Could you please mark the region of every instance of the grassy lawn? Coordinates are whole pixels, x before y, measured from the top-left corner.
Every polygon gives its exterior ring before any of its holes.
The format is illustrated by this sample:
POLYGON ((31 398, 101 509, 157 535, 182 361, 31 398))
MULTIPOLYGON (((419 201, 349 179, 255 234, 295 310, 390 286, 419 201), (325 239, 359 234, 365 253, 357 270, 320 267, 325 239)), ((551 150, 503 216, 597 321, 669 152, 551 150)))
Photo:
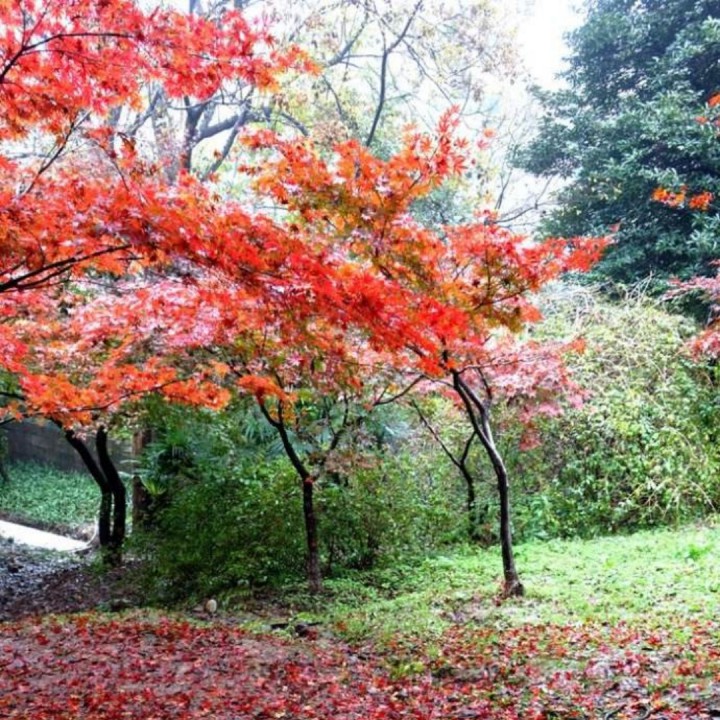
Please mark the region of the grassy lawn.
POLYGON ((403 566, 362 576, 327 581, 330 600, 315 603, 300 592, 288 599, 291 608, 299 609, 299 616, 333 622, 348 639, 372 638, 380 642, 396 642, 398 637, 431 639, 453 625, 509 628, 527 624, 570 624, 591 623, 671 626, 677 622, 712 619, 720 616, 720 528, 713 521, 702 525, 580 541, 549 541, 517 546, 517 564, 526 589, 526 598, 501 602, 497 599, 501 569, 499 549, 481 550, 467 549, 452 555, 422 560, 411 566, 403 566))
POLYGON ((41 464, 11 464, 7 469, 11 479, 9 484, 0 482, 0 515, 8 516, 34 525, 75 527, 94 522, 97 516, 99 501, 99 492, 91 477, 85 474, 62 472, 41 464))

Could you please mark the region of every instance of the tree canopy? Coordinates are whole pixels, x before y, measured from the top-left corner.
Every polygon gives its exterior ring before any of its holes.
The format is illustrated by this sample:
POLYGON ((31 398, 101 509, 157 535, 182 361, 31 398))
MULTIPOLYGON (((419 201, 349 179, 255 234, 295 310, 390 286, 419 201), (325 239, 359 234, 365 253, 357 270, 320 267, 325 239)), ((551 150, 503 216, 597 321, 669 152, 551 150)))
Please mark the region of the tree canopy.
MULTIPOLYGON (((269 422, 283 434, 299 393, 360 392, 378 377, 402 391, 403 383, 436 382, 454 391, 496 472, 502 500, 507 591, 522 590, 511 559, 507 473, 493 440, 490 411, 495 396, 525 402, 527 419, 554 407, 552 396, 570 386, 559 359, 565 348, 524 342, 519 333, 540 316, 530 296, 564 271, 589 269, 605 245, 604 239, 549 239, 539 244, 499 227, 489 212, 462 224, 428 228, 413 213, 413 204, 450 180, 460 181, 472 164, 472 145, 459 135, 457 110, 443 112, 433 134, 409 128, 396 139, 397 151, 382 160, 355 138, 327 145, 304 136, 255 127, 238 137, 238 170, 247 188, 241 199, 221 195, 210 176, 194 176, 182 145, 176 172, 143 151, 141 139, 120 129, 118 114, 152 107, 157 94, 140 92, 158 82, 168 98, 180 97, 186 109, 215 96, 225 83, 241 81, 262 91, 275 90, 282 71, 314 69, 296 47, 277 52, 267 28, 250 24, 236 11, 210 19, 166 11, 143 12, 125 0, 42 9, 29 2, 5 11, 8 28, 0 98, 6 106, 1 152, 8 201, 0 217, 3 253, 2 333, 10 349, 0 361, 16 382, 4 414, 40 416, 61 425, 75 444, 78 432, 95 432, 103 476, 117 479, 106 452, 107 427, 119 416, 127 415, 139 399, 159 393, 173 401, 210 408, 222 407, 234 393, 255 395, 269 422), (56 65, 69 90, 47 99, 31 90, 46 81, 56 65), (39 153, 24 150, 34 137, 41 143, 39 153)), ((319 568, 312 528, 313 472, 283 436, 283 443, 297 470, 304 494, 311 567, 319 568)), ((319 588, 319 573, 312 571, 310 584, 319 588)))

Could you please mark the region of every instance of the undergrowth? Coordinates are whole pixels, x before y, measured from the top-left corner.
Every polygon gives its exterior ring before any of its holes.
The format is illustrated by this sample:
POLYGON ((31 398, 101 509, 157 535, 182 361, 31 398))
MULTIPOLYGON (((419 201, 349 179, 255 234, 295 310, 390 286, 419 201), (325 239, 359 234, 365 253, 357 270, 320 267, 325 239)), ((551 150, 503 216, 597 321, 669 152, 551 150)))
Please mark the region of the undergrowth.
POLYGON ((78 526, 94 522, 97 516, 99 501, 99 492, 91 477, 81 473, 60 471, 45 465, 30 463, 8 465, 9 484, 0 482, 0 514, 25 521, 29 524, 49 525, 78 526))

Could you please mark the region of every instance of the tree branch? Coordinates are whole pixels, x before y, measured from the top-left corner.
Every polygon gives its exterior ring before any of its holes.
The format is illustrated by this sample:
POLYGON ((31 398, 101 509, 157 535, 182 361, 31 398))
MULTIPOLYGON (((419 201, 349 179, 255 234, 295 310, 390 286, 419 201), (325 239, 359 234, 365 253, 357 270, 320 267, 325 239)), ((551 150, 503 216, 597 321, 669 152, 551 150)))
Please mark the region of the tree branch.
POLYGON ((394 41, 390 46, 385 45, 382 56, 380 74, 380 90, 378 102, 371 127, 365 142, 365 147, 370 147, 376 133, 385 102, 387 79, 388 62, 390 55, 404 39, 422 4, 422 0, 416 3, 416 4, 405 25, 394 41))

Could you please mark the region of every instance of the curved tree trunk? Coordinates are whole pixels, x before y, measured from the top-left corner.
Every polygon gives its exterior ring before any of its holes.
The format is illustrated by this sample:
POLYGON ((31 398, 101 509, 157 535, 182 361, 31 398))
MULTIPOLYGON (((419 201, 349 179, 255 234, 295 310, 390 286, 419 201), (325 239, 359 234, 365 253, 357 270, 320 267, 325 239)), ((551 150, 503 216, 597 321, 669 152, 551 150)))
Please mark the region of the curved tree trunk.
POLYGON ((111 537, 112 495, 109 485, 102 471, 84 441, 77 436, 72 430, 65 430, 65 438, 79 455, 101 492, 98 521, 98 539, 100 547, 104 549, 109 546, 111 537))
MULTIPOLYGON (((515 563, 513 549, 508 475, 503 461, 496 449, 491 433, 488 438, 489 444, 485 444, 485 439, 481 438, 491 460, 495 472, 499 497, 500 513, 500 538, 503 564, 504 584, 503 594, 507 597, 524 595, 524 588, 520 580, 515 563)), ((483 424, 487 422, 486 417, 483 424)))
POLYGON ((278 419, 272 417, 264 404, 260 401, 259 406, 262 413, 271 426, 275 428, 279 435, 286 454, 297 473, 302 484, 303 502, 303 512, 307 547, 306 570, 309 590, 315 594, 322 592, 322 575, 320 561, 317 518, 314 505, 314 478, 298 454, 293 445, 283 418, 281 405, 278 406, 278 419))
POLYGON ((483 403, 456 370, 452 374, 454 387, 462 401, 471 423, 489 457, 495 473, 500 505, 500 536, 504 579, 503 596, 508 597, 524 595, 524 589, 515 564, 512 542, 511 515, 508 474, 501 456, 495 445, 489 417, 489 404, 483 403))
POLYGON ((122 562, 122 549, 126 533, 126 491, 108 451, 107 440, 107 432, 103 427, 97 431, 95 440, 98 460, 96 461, 86 444, 71 430, 64 431, 66 439, 79 455, 98 486, 101 494, 98 523, 98 538, 104 563, 115 566, 122 562))

